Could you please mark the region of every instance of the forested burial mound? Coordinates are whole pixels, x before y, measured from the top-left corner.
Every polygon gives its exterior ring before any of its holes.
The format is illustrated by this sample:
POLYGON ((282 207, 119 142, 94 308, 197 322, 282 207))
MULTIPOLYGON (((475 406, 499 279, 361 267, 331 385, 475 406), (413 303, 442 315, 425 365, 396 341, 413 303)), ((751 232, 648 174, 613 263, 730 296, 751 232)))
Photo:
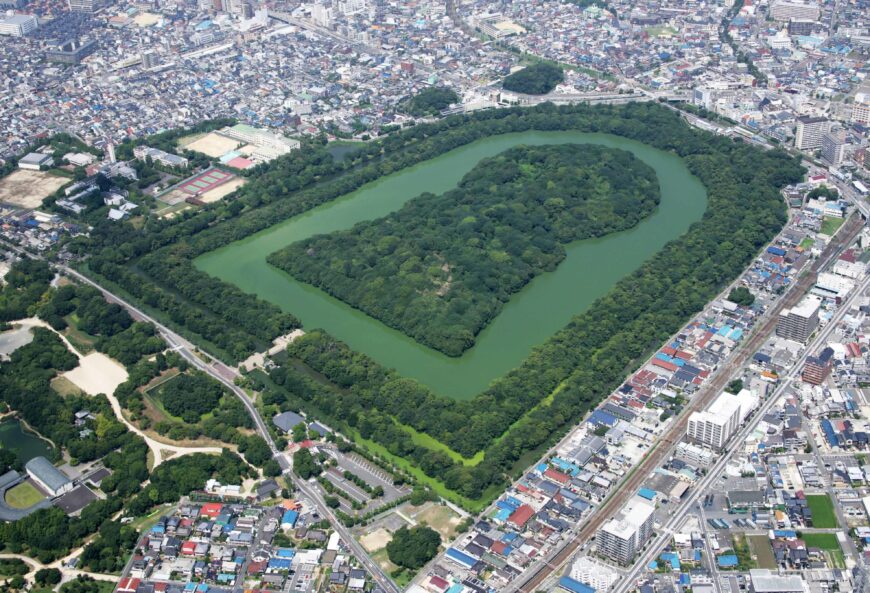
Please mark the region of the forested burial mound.
POLYGON ((506 302, 539 274, 554 270, 565 257, 565 245, 577 240, 600 237, 633 227, 654 211, 660 199, 659 186, 653 169, 626 151, 596 145, 566 144, 514 148, 482 161, 464 176, 458 187, 439 196, 426 192, 387 216, 355 225, 350 229, 317 236, 290 245, 269 256, 269 262, 430 347, 455 357, 474 345, 477 334, 497 316, 506 302))

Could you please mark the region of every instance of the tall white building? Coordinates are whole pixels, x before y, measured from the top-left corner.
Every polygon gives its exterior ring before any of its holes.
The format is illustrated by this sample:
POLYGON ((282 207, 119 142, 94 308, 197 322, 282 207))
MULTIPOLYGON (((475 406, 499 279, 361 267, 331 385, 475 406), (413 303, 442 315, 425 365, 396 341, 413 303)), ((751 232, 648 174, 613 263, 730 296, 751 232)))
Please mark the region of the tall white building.
POLYGON ((802 117, 798 118, 795 139, 795 147, 800 150, 812 150, 822 147, 822 137, 830 128, 830 122, 824 118, 802 117))
POLYGON ((38 27, 38 21, 36 17, 31 15, 16 14, 0 20, 0 35, 19 37, 27 35, 38 27))
POLYGON ((821 298, 811 295, 805 298, 794 308, 781 310, 776 329, 777 336, 798 342, 805 343, 815 330, 819 322, 818 314, 821 303, 821 298))
POLYGON ((688 421, 687 435, 691 441, 705 445, 717 450, 721 450, 749 414, 758 404, 758 398, 751 390, 743 389, 736 395, 725 392, 719 395, 707 410, 692 413, 688 421))
POLYGON ((641 549, 651 536, 653 530, 655 506, 649 501, 639 496, 634 496, 625 507, 598 531, 596 538, 598 552, 621 564, 628 564, 632 562, 637 552, 641 549))

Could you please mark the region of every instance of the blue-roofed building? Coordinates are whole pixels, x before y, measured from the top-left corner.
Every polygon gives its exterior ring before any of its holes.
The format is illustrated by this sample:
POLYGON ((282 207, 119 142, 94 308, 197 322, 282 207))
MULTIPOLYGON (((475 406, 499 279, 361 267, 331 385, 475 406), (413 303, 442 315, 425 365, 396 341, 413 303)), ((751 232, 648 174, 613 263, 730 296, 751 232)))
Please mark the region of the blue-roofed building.
POLYGON ((591 414, 587 421, 589 424, 597 426, 603 424, 609 427, 615 426, 619 420, 612 415, 602 410, 598 409, 591 414))
POLYGON ((720 568, 733 568, 737 567, 738 563, 738 559, 736 555, 732 554, 725 554, 717 557, 717 563, 720 568))
POLYGON ((282 518, 281 525, 282 529, 290 529, 295 528, 296 522, 298 521, 299 513, 294 510, 287 510, 284 514, 282 518))
POLYGON ((280 558, 274 557, 269 560, 268 567, 269 569, 278 570, 289 570, 292 565, 292 559, 286 558, 280 558))
POLYGON ((660 555, 660 559, 665 562, 669 563, 674 571, 680 571, 680 564, 679 555, 675 552, 667 552, 660 555))
POLYGON ((595 593, 596 590, 588 585, 580 582, 567 576, 562 576, 559 581, 559 587, 571 593, 595 593))
POLYGON ((640 488, 638 491, 638 495, 646 499, 651 501, 656 498, 657 494, 654 490, 647 488, 640 488))
POLYGON ((510 516, 514 510, 507 508, 499 508, 499 510, 493 515, 493 519, 501 523, 505 523, 510 516))
POLYGON ((287 558, 291 559, 295 557, 296 554, 295 549, 289 548, 279 548, 274 553, 275 557, 282 558, 287 558))
POLYGON ((188 582, 190 583, 185 584, 184 589, 183 589, 185 593, 192 593, 196 591, 197 584, 192 582, 188 582))
POLYGON ((447 558, 469 569, 475 565, 477 561, 469 555, 452 547, 447 550, 446 555, 447 558))

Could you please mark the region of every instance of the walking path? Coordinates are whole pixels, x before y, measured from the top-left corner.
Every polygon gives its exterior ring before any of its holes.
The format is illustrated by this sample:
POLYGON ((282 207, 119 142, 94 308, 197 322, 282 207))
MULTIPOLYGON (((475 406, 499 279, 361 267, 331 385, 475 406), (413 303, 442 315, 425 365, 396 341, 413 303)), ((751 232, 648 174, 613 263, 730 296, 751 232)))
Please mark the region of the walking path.
MULTIPOLYGON (((195 447, 186 447, 163 443, 152 438, 124 417, 121 406, 114 394, 106 394, 116 418, 126 426, 131 431, 143 438, 151 451, 154 459, 154 468, 170 458, 196 453, 217 454, 222 453, 222 448, 213 446, 195 447)), ((81 360, 82 356, 63 335, 52 328, 43 320, 36 318, 28 318, 12 322, 29 328, 36 327, 46 328, 57 334, 71 352, 81 360)))

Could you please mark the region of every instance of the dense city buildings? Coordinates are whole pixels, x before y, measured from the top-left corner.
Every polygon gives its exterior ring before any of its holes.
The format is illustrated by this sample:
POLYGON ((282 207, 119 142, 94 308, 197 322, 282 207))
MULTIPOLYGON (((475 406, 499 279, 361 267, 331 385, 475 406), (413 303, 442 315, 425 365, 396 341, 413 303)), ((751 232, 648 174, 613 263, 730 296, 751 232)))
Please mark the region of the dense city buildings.
MULTIPOLYGON (((125 0, 0 0, 0 75, 0 235, 5 253, 0 254, 0 386, 10 421, 24 415, 28 400, 52 403, 29 418, 56 448, 19 464, 0 455, 0 536, 20 555, 35 558, 18 577, 0 570, 0 590, 59 567, 65 593, 91 574, 123 593, 531 593, 791 593, 862 592, 870 581, 870 233, 865 229, 870 181, 870 24, 866 2, 637 0, 577 1, 223 0, 132 2, 125 0), (208 252, 207 242, 245 238, 301 215, 297 228, 339 230, 340 216, 305 227, 308 211, 374 181, 365 215, 390 213, 379 200, 428 191, 420 185, 382 192, 381 178, 463 144, 487 117, 506 128, 534 111, 531 136, 572 115, 605 114, 595 125, 619 122, 620 106, 658 109, 654 116, 702 131, 703 158, 666 146, 705 184, 710 205, 732 195, 726 220, 746 223, 707 242, 715 258, 685 258, 644 285, 653 290, 680 269, 667 331, 618 300, 601 320, 636 319, 657 338, 612 331, 612 341, 588 352, 540 350, 540 369, 516 390, 491 391, 492 415, 461 402, 456 415, 385 361, 365 358, 375 330, 353 342, 319 342, 297 303, 314 292, 288 294, 272 316, 261 292, 282 293, 254 274, 254 260, 235 259, 250 285, 207 284, 215 274, 191 263, 208 252), (564 77, 547 93, 505 91, 504 78, 540 61, 564 77), (58 367, 10 366, 11 352, 48 336, 57 340, 58 367), (205 376, 216 385, 186 389, 184 403, 211 401, 203 410, 167 410, 165 384, 205 376), (21 273, 13 264, 46 258, 46 277, 25 282, 36 297, 19 308, 21 273), (538 401, 516 402, 578 360, 598 364, 594 372, 559 376, 538 401), (423 527, 432 529, 425 556, 389 543, 423 527), (112 294, 110 315, 88 304, 88 289, 112 291, 124 283, 137 294, 112 294), (494 421, 530 409, 500 437, 494 421), (760 217, 746 204, 763 194, 770 209, 760 217), (700 299, 698 278, 716 278, 716 289, 700 299), (19 384, 6 369, 46 379, 19 384), (499 443, 494 455, 462 440, 499 443), (441 144, 436 126, 451 127, 441 144)), ((407 259, 390 272, 441 279, 424 297, 439 298, 458 288, 454 264, 440 251, 431 266, 407 259)), ((518 257, 509 244, 491 246, 475 264, 536 257, 537 243, 518 257)), ((392 255, 396 237, 384 232, 373 260, 392 255)), ((638 122, 626 120, 607 129, 630 138, 638 122)), ((332 266, 358 281, 358 259, 332 266)), ((557 198, 546 203, 548 216, 561 208, 557 198)))

